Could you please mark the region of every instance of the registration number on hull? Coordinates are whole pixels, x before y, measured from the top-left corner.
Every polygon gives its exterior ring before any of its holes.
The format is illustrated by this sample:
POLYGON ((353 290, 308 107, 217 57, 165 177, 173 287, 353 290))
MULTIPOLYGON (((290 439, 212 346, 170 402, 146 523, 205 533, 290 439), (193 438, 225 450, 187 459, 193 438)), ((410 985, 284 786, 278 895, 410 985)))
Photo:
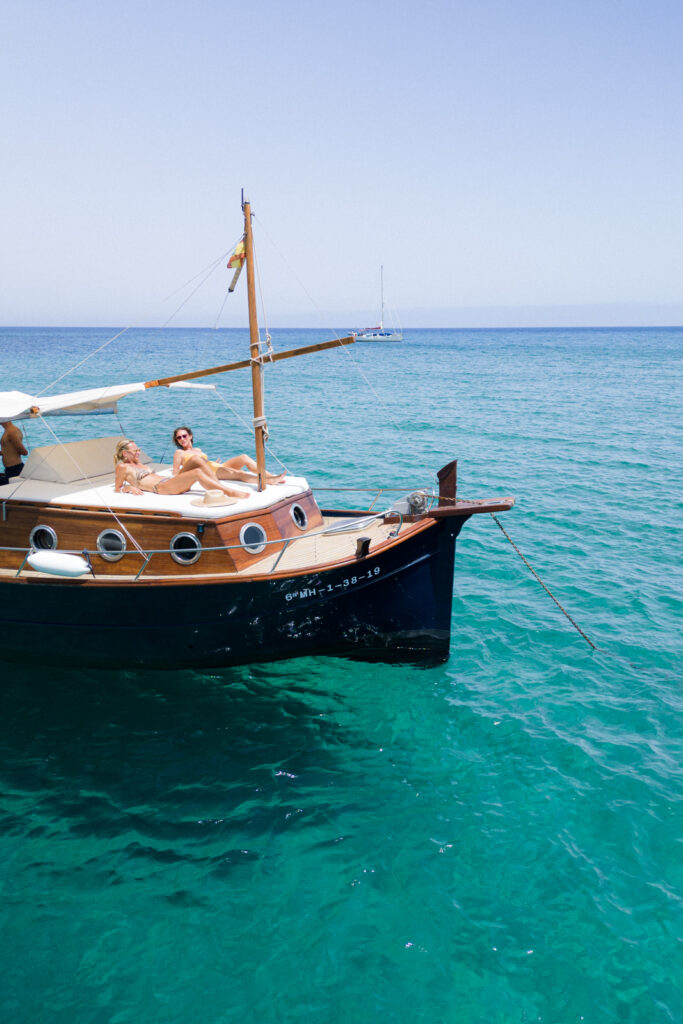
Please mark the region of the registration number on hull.
POLYGON ((287 602, 318 597, 324 597, 338 589, 346 589, 364 582, 380 575, 380 569, 378 565, 361 575, 352 575, 335 584, 326 584, 316 587, 308 587, 286 593, 285 598, 287 602))

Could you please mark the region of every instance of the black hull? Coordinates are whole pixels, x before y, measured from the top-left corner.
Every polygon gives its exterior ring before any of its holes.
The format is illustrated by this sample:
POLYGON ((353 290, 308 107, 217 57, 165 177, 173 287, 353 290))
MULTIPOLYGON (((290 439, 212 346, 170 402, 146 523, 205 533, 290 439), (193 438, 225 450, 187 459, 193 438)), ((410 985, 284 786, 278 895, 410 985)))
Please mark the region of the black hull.
POLYGON ((224 667, 310 655, 342 655, 366 660, 443 661, 449 656, 455 541, 467 516, 439 519, 429 528, 384 551, 349 566, 283 578, 157 585, 143 582, 88 585, 78 581, 4 581, 0 583, 0 649, 5 660, 60 666, 73 665, 106 668, 181 668, 224 667))

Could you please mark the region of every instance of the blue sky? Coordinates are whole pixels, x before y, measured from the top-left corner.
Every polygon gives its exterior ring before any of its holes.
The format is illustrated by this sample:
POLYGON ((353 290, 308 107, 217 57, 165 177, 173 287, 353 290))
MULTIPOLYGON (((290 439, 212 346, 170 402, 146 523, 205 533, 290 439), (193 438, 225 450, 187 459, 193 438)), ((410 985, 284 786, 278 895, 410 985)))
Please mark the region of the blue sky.
MULTIPOLYGON (((1 324, 117 325, 155 323, 174 307, 159 302, 232 245, 241 232, 239 197, 243 185, 252 200, 266 313, 271 325, 359 326, 377 315, 380 264, 384 264, 386 298, 406 326, 448 326, 683 323, 683 140, 681 130, 683 4, 658 0, 478 0, 271 2, 156 0, 45 3, 5 0, 0 17, 3 57, 0 79, 2 150, 1 324)), ((223 298, 228 272, 222 272, 184 308, 175 323, 213 326, 223 298)), ((228 327, 245 323, 244 295, 227 301, 221 323, 228 327)))

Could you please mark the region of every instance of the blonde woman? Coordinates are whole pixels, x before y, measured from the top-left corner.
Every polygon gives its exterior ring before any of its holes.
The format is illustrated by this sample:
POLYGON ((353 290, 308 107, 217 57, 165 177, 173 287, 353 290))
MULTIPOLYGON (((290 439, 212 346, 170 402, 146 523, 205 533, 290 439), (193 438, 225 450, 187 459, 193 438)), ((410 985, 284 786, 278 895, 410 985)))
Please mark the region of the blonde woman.
MULTIPOLYGON (((172 436, 176 449, 173 461, 173 472, 175 476, 190 469, 201 468, 215 475, 216 479, 233 480, 257 484, 257 465, 254 459, 245 454, 235 456, 223 462, 209 460, 208 456, 199 448, 193 446, 193 431, 188 426, 180 426, 175 429, 172 436)), ((275 484, 283 482, 285 474, 266 473, 266 484, 275 484)))
POLYGON ((206 470, 198 467, 189 469, 178 476, 167 478, 151 470, 140 461, 140 450, 133 440, 123 439, 117 444, 114 459, 116 469, 115 478, 115 491, 141 495, 145 492, 170 495, 185 493, 191 489, 193 483, 197 482, 206 489, 220 489, 227 495, 237 498, 248 497, 248 492, 240 491, 223 484, 206 470))

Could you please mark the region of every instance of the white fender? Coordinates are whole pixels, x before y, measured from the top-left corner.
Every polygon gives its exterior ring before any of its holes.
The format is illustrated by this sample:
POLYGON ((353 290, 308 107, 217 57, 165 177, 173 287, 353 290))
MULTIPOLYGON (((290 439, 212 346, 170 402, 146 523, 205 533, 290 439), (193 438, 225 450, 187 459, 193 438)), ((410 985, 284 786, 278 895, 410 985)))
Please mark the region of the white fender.
POLYGON ((31 552, 27 559, 28 564, 36 571, 63 577, 77 577, 90 572, 90 567, 86 559, 79 555, 71 554, 54 550, 40 550, 31 552))

